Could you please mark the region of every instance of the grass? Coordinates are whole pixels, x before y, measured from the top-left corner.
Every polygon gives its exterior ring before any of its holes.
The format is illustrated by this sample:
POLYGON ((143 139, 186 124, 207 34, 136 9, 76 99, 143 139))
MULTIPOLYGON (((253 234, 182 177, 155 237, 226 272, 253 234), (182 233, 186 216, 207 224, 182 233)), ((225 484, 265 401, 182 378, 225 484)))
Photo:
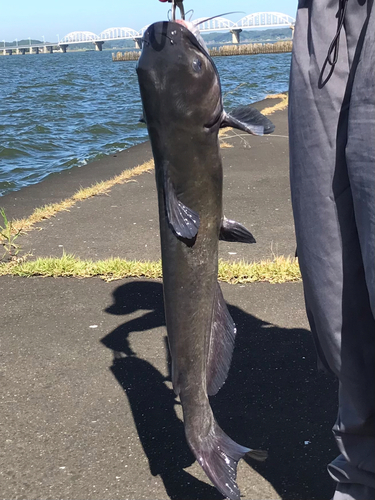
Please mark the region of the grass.
POLYGON ((243 261, 235 262, 219 261, 219 265, 218 280, 232 284, 245 283, 262 282, 279 283, 301 281, 301 276, 298 261, 298 259, 289 257, 277 256, 272 259, 268 259, 257 262, 247 263, 243 261))
MULTIPOLYGON (((80 278, 99 277, 106 281, 116 280, 130 277, 135 278, 144 277, 154 279, 162 279, 161 261, 133 261, 116 258, 97 261, 79 259, 72 255, 66 254, 59 258, 40 258, 28 261, 20 259, 0 264, 0 276, 8 275, 30 277, 34 276, 51 277, 71 277, 80 278)), ((252 263, 219 261, 218 280, 232 284, 262 282, 279 283, 297 281, 301 279, 298 263, 297 259, 279 256, 272 259, 252 263)))
POLYGON ((3 220, 4 226, 0 225, 0 245, 3 246, 4 252, 1 258, 3 259, 6 257, 9 259, 13 259, 18 254, 20 247, 15 242, 21 231, 21 229, 15 230, 13 221, 8 221, 7 217, 3 208, 0 207, 0 215, 3 220))
POLYGON ((220 140, 220 148, 224 149, 225 148, 232 148, 235 147, 231 144, 227 142, 220 140))
POLYGON ((275 112, 275 111, 279 111, 287 108, 288 104, 288 96, 287 92, 282 94, 269 95, 265 98, 268 99, 280 98, 282 101, 274 105, 263 109, 261 112, 264 115, 269 115, 275 112))

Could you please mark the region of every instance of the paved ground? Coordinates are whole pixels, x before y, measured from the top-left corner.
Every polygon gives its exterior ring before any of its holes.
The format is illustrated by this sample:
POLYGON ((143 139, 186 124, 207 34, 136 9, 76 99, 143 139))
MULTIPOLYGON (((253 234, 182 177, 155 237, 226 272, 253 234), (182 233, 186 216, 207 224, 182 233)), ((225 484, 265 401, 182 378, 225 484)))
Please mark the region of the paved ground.
MULTIPOLYGON (((0 499, 125 500, 213 500, 222 498, 211 485, 191 455, 184 440, 180 407, 173 396, 169 376, 161 283, 148 280, 124 280, 106 283, 98 279, 56 279, 0 277, 2 305, 0 364, 1 395, 0 450, 0 499)), ((228 434, 242 444, 269 450, 269 459, 263 464, 241 461, 238 480, 244 500, 322 500, 331 498, 332 486, 324 467, 336 452, 330 429, 335 417, 336 381, 316 373, 314 351, 304 311, 301 283, 274 285, 260 283, 245 286, 222 285, 223 291, 239 331, 231 371, 226 384, 212 402, 217 419, 228 434)), ((269 256, 273 253, 292 255, 295 247, 288 189, 286 111, 272 115, 277 128, 273 137, 260 138, 239 137, 225 139, 235 147, 223 149, 225 172, 225 213, 248 226, 258 241, 257 245, 221 244, 221 255, 226 258, 253 260, 269 256)), ((131 183, 113 188, 109 195, 92 198, 40 225, 41 231, 33 231, 22 237, 21 244, 36 255, 61 255, 63 249, 84 258, 103 258, 113 255, 129 258, 157 258, 159 254, 154 182, 153 174, 144 174, 131 183)), ((148 160, 151 155, 149 145, 145 144, 110 158, 48 178, 45 182, 1 199, 0 203, 13 218, 27 215, 37 206, 71 196, 80 185, 87 186, 148 160)))

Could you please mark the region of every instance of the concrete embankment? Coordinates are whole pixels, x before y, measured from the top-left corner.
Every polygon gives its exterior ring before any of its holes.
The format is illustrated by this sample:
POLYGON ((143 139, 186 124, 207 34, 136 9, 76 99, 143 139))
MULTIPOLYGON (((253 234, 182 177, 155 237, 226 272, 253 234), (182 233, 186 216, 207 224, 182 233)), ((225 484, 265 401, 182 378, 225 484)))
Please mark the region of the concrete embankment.
MULTIPOLYGON (((295 252, 294 230, 290 202, 288 171, 288 148, 286 110, 274 112, 271 118, 277 126, 274 134, 262 137, 251 136, 235 130, 227 130, 221 137, 224 174, 224 208, 226 217, 243 223, 255 236, 257 243, 253 245, 226 243, 220 246, 220 257, 227 260, 257 261, 278 255, 293 256, 295 252)), ((42 230, 27 232, 17 240, 24 252, 31 252, 35 257, 60 256, 62 251, 83 258, 103 259, 111 256, 141 260, 157 260, 160 256, 156 193, 154 175, 149 172, 130 179, 125 190, 122 184, 115 185, 106 196, 99 196, 77 203, 37 226, 42 230)), ((88 187, 96 182, 109 179, 125 170, 144 163, 152 157, 150 145, 146 142, 140 145, 81 167, 75 168, 51 175, 44 181, 3 197, 0 203, 4 208, 9 219, 29 216, 36 208, 46 204, 55 203, 72 196, 81 187, 88 187)), ((265 100, 253 106, 268 109, 282 100, 278 98, 265 100)))

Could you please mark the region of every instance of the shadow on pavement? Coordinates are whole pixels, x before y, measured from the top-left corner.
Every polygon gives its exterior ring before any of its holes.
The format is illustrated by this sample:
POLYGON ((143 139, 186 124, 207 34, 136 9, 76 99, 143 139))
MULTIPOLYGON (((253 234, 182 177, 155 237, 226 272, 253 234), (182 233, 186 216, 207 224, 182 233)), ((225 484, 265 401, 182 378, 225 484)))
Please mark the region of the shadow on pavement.
MULTIPOLYGON (((317 375, 315 353, 310 333, 306 330, 281 328, 263 321, 230 304, 229 309, 238 329, 231 369, 225 385, 211 401, 215 416, 223 429, 240 444, 257 449, 268 449, 269 457, 264 464, 247 459, 249 465, 270 482, 283 500, 328 500, 334 488, 326 470, 326 465, 336 454, 335 444, 330 430, 335 419, 337 390, 335 380, 325 375, 317 375)), ((140 332, 165 325, 163 309, 162 284, 149 281, 138 281, 122 285, 114 291, 114 304, 105 310, 111 314, 126 315, 139 310, 149 311, 139 318, 128 321, 102 339, 103 344, 114 351, 114 359, 111 370, 127 395, 141 442, 148 459, 151 473, 162 477, 168 495, 173 500, 214 500, 223 498, 214 488, 196 479, 183 469, 191 465, 194 459, 185 441, 183 425, 175 413, 176 400, 173 391, 167 387, 165 377, 148 362, 135 356, 128 339, 130 332, 140 332)))
POLYGON ((130 333, 139 331, 139 332, 159 327, 165 325, 163 299, 163 293, 162 284, 157 282, 135 281, 119 287, 113 292, 114 303, 104 311, 114 315, 128 315, 139 310, 144 310, 151 311, 138 318, 133 319, 125 323, 113 331, 102 339, 102 343, 111 350, 123 353, 129 356, 135 355, 130 346, 128 338, 130 333))
POLYGON ((140 332, 165 325, 162 284, 151 282, 132 282, 117 288, 113 294, 114 302, 106 311, 111 314, 120 315, 127 315, 139 310, 149 310, 143 316, 131 320, 117 328, 102 339, 102 343, 114 352, 114 358, 111 370, 128 397, 137 431, 148 460, 151 474, 155 476, 160 475, 168 495, 173 500, 222 500, 223 496, 213 487, 197 479, 183 469, 191 466, 195 459, 186 443, 183 424, 176 414, 174 406, 179 404, 176 400, 173 390, 169 389, 165 383, 167 379, 148 362, 137 357, 131 347, 128 338, 131 332, 140 332))

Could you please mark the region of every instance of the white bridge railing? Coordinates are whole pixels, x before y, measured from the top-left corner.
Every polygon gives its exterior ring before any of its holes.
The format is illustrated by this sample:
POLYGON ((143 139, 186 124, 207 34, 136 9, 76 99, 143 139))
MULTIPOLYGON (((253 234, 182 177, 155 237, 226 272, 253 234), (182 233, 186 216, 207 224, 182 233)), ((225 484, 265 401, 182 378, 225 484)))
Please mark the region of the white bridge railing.
POLYGON ((75 31, 70 33, 65 36, 60 40, 59 44, 65 44, 90 42, 94 42, 100 40, 99 36, 94 33, 87 31, 75 31))
POLYGON ((259 13, 251 14, 244 17, 237 22, 236 25, 239 28, 245 29, 261 27, 287 27, 294 26, 295 22, 295 19, 288 15, 276 12, 261 12, 259 13))
MULTIPOLYGON (((295 19, 288 15, 276 12, 260 12, 245 16, 236 23, 223 17, 220 17, 205 21, 206 18, 202 18, 192 21, 199 24, 199 28, 201 32, 223 31, 229 31, 237 29, 248 29, 278 27, 292 27, 295 23, 295 19)), ((123 40, 130 39, 135 40, 141 38, 148 26, 146 26, 139 31, 126 27, 117 27, 106 29, 98 35, 94 33, 86 31, 75 31, 68 34, 59 41, 59 45, 70 44, 75 44, 87 42, 96 42, 114 40, 123 40)))

